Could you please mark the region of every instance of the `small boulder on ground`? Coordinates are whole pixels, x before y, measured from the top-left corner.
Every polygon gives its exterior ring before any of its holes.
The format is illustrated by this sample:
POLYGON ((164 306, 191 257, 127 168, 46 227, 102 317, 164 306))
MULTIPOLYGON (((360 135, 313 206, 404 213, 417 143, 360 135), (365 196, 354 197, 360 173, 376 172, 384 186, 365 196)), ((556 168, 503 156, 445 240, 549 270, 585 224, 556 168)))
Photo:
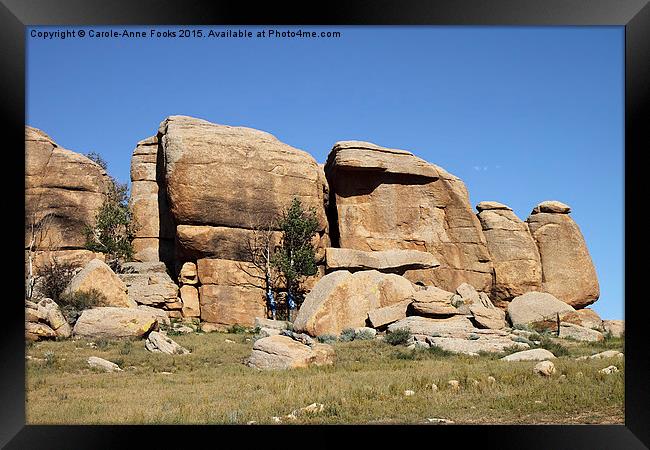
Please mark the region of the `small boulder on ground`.
POLYGON ((500 359, 502 360, 511 362, 516 361, 542 361, 556 358, 553 353, 545 349, 537 348, 518 352, 506 356, 500 359))
POLYGON ((25 327, 26 339, 32 341, 36 341, 42 339, 53 339, 57 337, 56 332, 47 325, 43 323, 31 322, 25 322, 25 327))
POLYGON ((334 361, 334 351, 331 346, 324 344, 315 344, 311 347, 294 340, 290 336, 279 335, 262 338, 256 341, 253 346, 253 351, 246 364, 251 367, 264 370, 271 369, 282 369, 303 368, 312 365, 331 365, 334 361))
POLYGON ((548 360, 544 360, 535 365, 533 369, 533 373, 543 376, 548 377, 552 375, 556 372, 555 366, 552 362, 548 360))
POLYGON ((122 371, 122 369, 116 364, 112 362, 96 356, 92 356, 87 359, 88 364, 91 368, 95 368, 107 372, 111 372, 122 371))
POLYGON ((608 350, 589 356, 590 359, 615 358, 613 357, 619 358, 623 358, 624 356, 625 355, 621 352, 616 350, 608 350))
POLYGON ((170 354, 170 355, 177 354, 190 354, 189 350, 184 348, 167 336, 157 331, 152 331, 148 336, 145 342, 145 348, 152 352, 170 354))
POLYGON ((129 337, 140 338, 146 335, 151 331, 158 329, 159 325, 158 321, 155 315, 147 311, 136 308, 101 307, 84 310, 76 323, 73 330, 73 334, 77 336, 93 338, 108 338, 106 339, 129 337))
POLYGON ((618 372, 619 370, 616 366, 612 365, 609 366, 600 370, 599 369, 599 373, 608 374, 610 374, 618 372))

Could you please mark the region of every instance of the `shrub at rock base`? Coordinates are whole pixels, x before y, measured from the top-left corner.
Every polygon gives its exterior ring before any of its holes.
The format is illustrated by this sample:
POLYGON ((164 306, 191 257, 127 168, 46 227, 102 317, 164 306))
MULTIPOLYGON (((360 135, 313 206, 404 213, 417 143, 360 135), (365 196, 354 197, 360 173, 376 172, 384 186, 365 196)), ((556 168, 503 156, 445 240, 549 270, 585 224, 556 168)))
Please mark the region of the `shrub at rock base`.
POLYGON ((403 328, 399 329, 396 329, 387 334, 384 341, 391 345, 403 345, 407 343, 411 337, 411 333, 408 329, 403 328))
POLYGON ((70 325, 74 325, 77 320, 83 311, 89 309, 96 307, 107 306, 106 297, 99 290, 93 289, 86 291, 81 291, 66 293, 61 295, 58 302, 62 312, 70 325))

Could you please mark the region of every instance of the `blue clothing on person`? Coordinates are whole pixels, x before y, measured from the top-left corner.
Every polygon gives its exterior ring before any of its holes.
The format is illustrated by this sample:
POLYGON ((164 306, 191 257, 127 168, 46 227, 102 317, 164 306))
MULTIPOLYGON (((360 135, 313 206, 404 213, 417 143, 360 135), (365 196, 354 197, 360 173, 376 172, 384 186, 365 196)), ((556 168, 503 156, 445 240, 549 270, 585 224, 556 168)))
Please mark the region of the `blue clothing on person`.
POLYGON ((290 309, 292 310, 296 308, 296 304, 294 300, 293 296, 291 292, 289 292, 287 296, 287 304, 289 308, 290 309))
POLYGON ((269 307, 271 311, 275 311, 276 309, 276 300, 275 302, 274 296, 271 290, 268 290, 266 295, 267 297, 267 301, 269 305, 269 307))

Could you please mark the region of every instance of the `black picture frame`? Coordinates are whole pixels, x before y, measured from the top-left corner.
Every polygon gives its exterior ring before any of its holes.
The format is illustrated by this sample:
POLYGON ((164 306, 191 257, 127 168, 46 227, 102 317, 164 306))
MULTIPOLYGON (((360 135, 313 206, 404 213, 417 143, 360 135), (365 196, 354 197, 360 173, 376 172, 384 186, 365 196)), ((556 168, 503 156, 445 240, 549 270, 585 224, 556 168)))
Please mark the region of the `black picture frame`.
MULTIPOLYGON (((3 276, 13 288, 5 297, 1 361, 3 383, 0 400, 0 444, 8 449, 129 448, 143 437, 146 445, 183 448, 191 441, 202 437, 210 447, 238 445, 248 449, 254 439, 269 447, 320 446, 326 443, 349 446, 356 438, 372 446, 385 443, 383 438, 393 436, 404 445, 442 445, 442 438, 451 438, 452 442, 492 448, 561 449, 634 449, 650 447, 650 375, 644 307, 647 300, 636 290, 640 283, 633 275, 635 267, 642 264, 639 228, 643 220, 634 214, 641 205, 638 195, 643 188, 639 158, 650 145, 650 0, 392 0, 283 3, 268 2, 252 5, 244 1, 152 0, 136 1, 54 0, 0 0, 0 40, 2 44, 2 90, 3 136, 12 138, 3 155, 12 159, 2 173, 5 185, 11 188, 3 200, 11 202, 11 221, 4 224, 5 249, 11 248, 3 276), (310 426, 306 427, 262 426, 253 427, 239 426, 43 426, 25 425, 25 352, 22 303, 16 298, 24 288, 19 270, 25 250, 21 247, 20 208, 24 208, 24 156, 17 149, 24 147, 25 101, 25 27, 37 25, 106 25, 111 24, 138 25, 193 24, 394 25, 569 26, 614 25, 625 27, 625 264, 626 371, 625 376, 625 425, 507 426, 310 426), (337 437, 339 431, 350 432, 344 441, 337 437)), ((604 167, 595 177, 608 177, 608 168, 604 167)))

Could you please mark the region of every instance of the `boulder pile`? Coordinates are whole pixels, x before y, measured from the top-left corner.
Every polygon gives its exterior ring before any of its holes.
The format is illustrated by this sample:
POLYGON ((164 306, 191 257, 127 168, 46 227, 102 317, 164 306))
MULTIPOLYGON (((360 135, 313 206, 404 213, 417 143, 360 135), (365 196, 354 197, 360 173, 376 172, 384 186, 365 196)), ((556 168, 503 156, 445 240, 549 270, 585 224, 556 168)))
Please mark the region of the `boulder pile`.
MULTIPOLYGON (((256 317, 267 317, 264 272, 252 262, 251 243, 263 237, 271 249, 279 245, 282 235, 275 221, 295 197, 314 212, 319 226, 315 238, 317 273, 303 283, 309 292, 295 320, 296 329, 315 336, 364 327, 386 331, 398 323, 405 326, 437 328, 430 323, 453 321, 472 326, 463 336, 425 334, 418 342, 473 352, 501 348, 514 339, 516 327, 530 327, 577 339, 598 340, 605 333, 622 335, 622 323, 604 322, 587 307, 600 297, 595 269, 580 229, 570 216, 571 207, 558 201, 544 201, 535 206, 526 220, 520 220, 508 206, 495 201, 479 202, 474 213, 465 184, 458 177, 408 151, 360 141, 339 141, 333 146, 323 166, 305 152, 280 141, 269 133, 249 128, 221 125, 188 116, 170 116, 161 122, 155 134, 137 143, 131 159, 131 209, 138 225, 134 242, 135 260, 116 275, 102 262, 102 257, 83 249, 84 240, 80 233, 91 221, 106 196, 109 179, 104 170, 86 157, 61 148, 40 130, 26 126, 26 213, 37 224, 55 217, 51 239, 34 244, 32 228, 25 228, 25 244, 52 257, 76 258, 85 266, 67 289, 71 292, 97 287, 107 298, 107 306, 157 314, 158 320, 199 319, 204 329, 224 329, 236 324, 253 327, 256 317)), ((43 334, 50 333, 39 325, 29 325, 43 334)))
POLYGON ((35 341, 44 339, 67 338, 71 336, 72 332, 71 328, 59 307, 52 299, 44 298, 37 303, 30 301, 25 301, 25 325, 26 339, 30 341, 35 341))

